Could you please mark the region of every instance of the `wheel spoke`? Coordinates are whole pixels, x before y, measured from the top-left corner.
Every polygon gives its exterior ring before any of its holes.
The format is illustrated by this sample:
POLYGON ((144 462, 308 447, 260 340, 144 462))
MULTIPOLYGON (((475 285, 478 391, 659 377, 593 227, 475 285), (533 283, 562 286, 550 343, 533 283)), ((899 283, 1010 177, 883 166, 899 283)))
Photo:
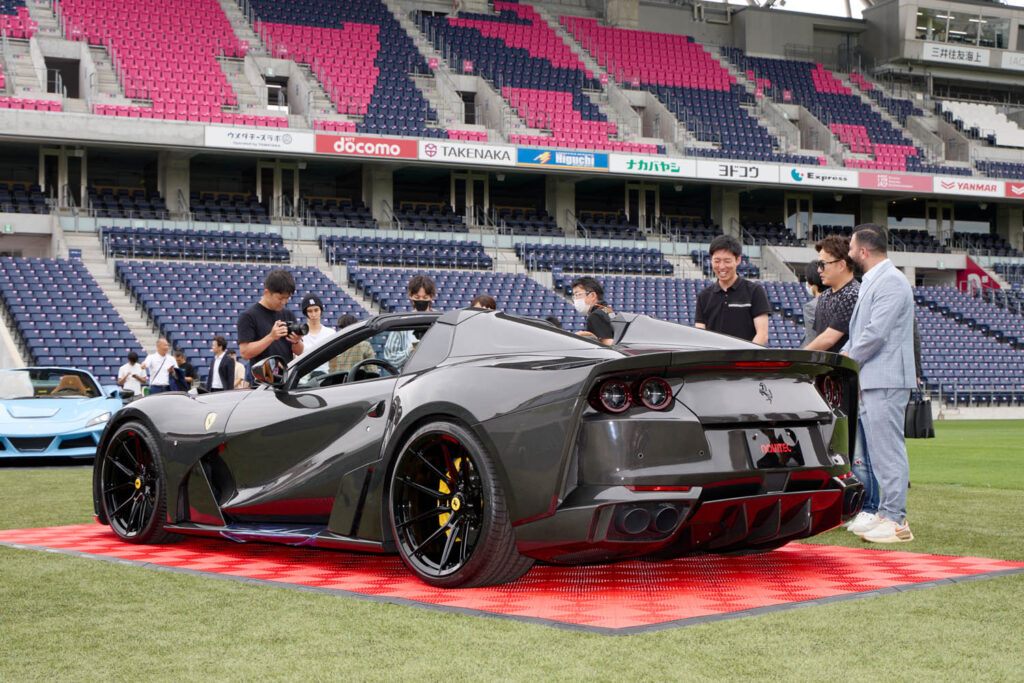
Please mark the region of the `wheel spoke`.
POLYGON ((447 497, 447 494, 440 491, 431 489, 418 483, 413 481, 406 476, 401 478, 400 481, 413 488, 418 490, 439 500, 447 497))
POLYGON ((449 520, 423 541, 412 550, 412 554, 418 555, 420 550, 438 537, 442 533, 451 528, 453 523, 452 518, 449 518, 449 520))
POLYGON ((467 518, 463 526, 464 527, 462 543, 459 551, 460 565, 465 564, 470 547, 469 532, 470 534, 470 524, 467 518))
POLYGON ((452 458, 449 450, 446 444, 441 445, 442 450, 446 466, 450 474, 450 479, 453 481, 459 477, 459 473, 452 458))
POLYGON ((426 459, 423 455, 421 451, 415 451, 414 455, 420 460, 432 471, 443 480, 450 485, 453 481, 451 476, 447 475, 426 459))
POLYGON ((133 531, 136 530, 133 524, 137 513, 139 510, 141 501, 139 496, 135 496, 133 499, 133 504, 130 510, 126 526, 129 531, 133 531))
POLYGON ((438 564, 439 568, 443 570, 448 561, 452 549, 457 539, 458 533, 458 529, 463 526, 461 518, 454 524, 452 526, 445 543, 440 560, 438 564))
POLYGON ((110 513, 110 517, 115 517, 124 507, 135 499, 135 495, 132 495, 127 498, 110 513))
POLYGON ((440 514, 451 513, 452 511, 450 507, 443 507, 439 506, 422 513, 413 518, 401 522, 396 525, 397 528, 401 529, 405 527, 431 518, 436 517, 440 514))
POLYGON ((126 482, 121 484, 112 486, 108 488, 105 488, 103 492, 105 495, 117 490, 127 487, 135 486, 132 482, 126 482))
POLYGON ((130 470, 125 466, 108 453, 105 458, 126 475, 130 477, 133 477, 135 473, 130 470))
POLYGON ((121 441, 121 446, 128 457, 135 465, 135 471, 131 473, 131 477, 132 476, 139 471, 139 464, 138 457, 129 449, 126 441, 121 441))

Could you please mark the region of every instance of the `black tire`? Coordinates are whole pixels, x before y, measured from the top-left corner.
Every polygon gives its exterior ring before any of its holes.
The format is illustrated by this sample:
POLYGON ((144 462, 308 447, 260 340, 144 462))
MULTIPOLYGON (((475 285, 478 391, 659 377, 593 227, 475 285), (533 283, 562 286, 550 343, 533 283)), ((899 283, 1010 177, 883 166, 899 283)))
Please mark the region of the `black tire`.
POLYGON ((166 494, 166 483, 157 442, 148 428, 139 422, 127 422, 120 426, 108 442, 100 460, 100 495, 107 523, 119 538, 126 542, 142 544, 158 544, 180 540, 180 536, 165 530, 167 509, 166 494))
POLYGON ((408 438, 400 450, 391 475, 389 501, 391 527, 401 559, 415 575, 429 585, 446 588, 483 586, 507 583, 518 579, 532 567, 534 561, 518 553, 503 493, 493 461, 475 435, 460 425, 449 422, 436 422, 421 427, 408 438))

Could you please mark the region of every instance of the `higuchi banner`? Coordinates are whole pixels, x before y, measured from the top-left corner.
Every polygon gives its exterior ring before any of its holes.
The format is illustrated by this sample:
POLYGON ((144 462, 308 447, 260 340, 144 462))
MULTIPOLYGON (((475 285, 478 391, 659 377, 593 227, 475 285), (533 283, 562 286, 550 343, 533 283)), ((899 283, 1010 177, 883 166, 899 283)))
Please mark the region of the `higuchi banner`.
POLYGON ((980 291, 984 289, 1000 289, 999 284, 992 279, 977 263, 967 256, 965 269, 957 272, 957 286, 958 290, 963 292, 980 291))

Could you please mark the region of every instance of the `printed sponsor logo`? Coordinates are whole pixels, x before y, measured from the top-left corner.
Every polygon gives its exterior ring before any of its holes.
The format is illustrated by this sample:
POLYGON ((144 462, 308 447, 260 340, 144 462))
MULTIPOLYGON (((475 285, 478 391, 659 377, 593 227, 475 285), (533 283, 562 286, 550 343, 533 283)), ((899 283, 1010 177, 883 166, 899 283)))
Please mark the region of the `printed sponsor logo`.
POLYGON ((696 160, 690 159, 669 158, 662 156, 651 156, 616 154, 610 154, 609 159, 609 169, 613 172, 628 174, 650 175, 692 178, 696 176, 696 160))
POLYGON ((697 168, 697 173, 700 178, 707 179, 735 181, 751 181, 763 183, 776 183, 780 181, 779 167, 775 165, 757 164, 734 162, 698 161, 697 168))
POLYGON ((1024 53, 1014 52, 1004 52, 1002 56, 1002 68, 1016 70, 1024 70, 1024 53))
POLYGON ((791 445, 783 443, 773 443, 771 444, 761 444, 760 449, 762 454, 775 453, 793 453, 793 448, 791 445))
POLYGON ((1018 182, 1007 181, 1005 194, 1007 197, 1020 198, 1024 199, 1024 183, 1018 182))
POLYGON ((933 179, 927 176, 907 174, 870 172, 862 171, 859 174, 859 187, 869 189, 878 189, 920 192, 933 192, 933 179))
POLYGON ((984 49, 978 49, 935 43, 926 43, 922 48, 922 59, 932 61, 985 67, 989 65, 990 50, 984 49))
POLYGON ((310 133, 263 128, 258 129, 217 126, 207 126, 204 132, 204 145, 210 147, 249 150, 312 152, 314 148, 314 135, 310 133))
POLYGON ((857 171, 810 167, 791 167, 788 173, 783 172, 780 177, 780 182, 837 187, 857 187, 858 181, 858 175, 857 171))
POLYGON ((947 194, 977 195, 986 196, 1004 196, 1004 183, 1000 181, 970 178, 935 177, 933 192, 947 194))
POLYGON ((414 159, 418 157, 418 145, 416 140, 385 138, 373 138, 338 135, 316 135, 316 151, 320 153, 382 158, 403 158, 414 159))
POLYGON ((499 146, 452 142, 420 141, 419 158, 423 160, 432 160, 456 163, 474 163, 486 165, 495 165, 510 166, 515 165, 515 148, 508 146, 499 146))
POLYGON ((517 161, 519 165, 598 170, 607 170, 609 166, 609 155, 605 153, 596 153, 576 151, 550 150, 542 150, 526 148, 517 148, 517 161))

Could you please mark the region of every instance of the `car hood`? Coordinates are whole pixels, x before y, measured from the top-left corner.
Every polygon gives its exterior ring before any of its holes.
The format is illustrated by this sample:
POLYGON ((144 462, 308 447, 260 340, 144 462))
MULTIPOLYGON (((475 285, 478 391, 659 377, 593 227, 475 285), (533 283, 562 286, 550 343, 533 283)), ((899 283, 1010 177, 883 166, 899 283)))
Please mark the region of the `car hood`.
POLYGON ((114 412, 121 407, 121 400, 101 397, 79 399, 67 398, 54 398, 12 399, 0 401, 0 424, 20 424, 29 421, 65 422, 70 423, 86 421, 104 412, 114 412))

